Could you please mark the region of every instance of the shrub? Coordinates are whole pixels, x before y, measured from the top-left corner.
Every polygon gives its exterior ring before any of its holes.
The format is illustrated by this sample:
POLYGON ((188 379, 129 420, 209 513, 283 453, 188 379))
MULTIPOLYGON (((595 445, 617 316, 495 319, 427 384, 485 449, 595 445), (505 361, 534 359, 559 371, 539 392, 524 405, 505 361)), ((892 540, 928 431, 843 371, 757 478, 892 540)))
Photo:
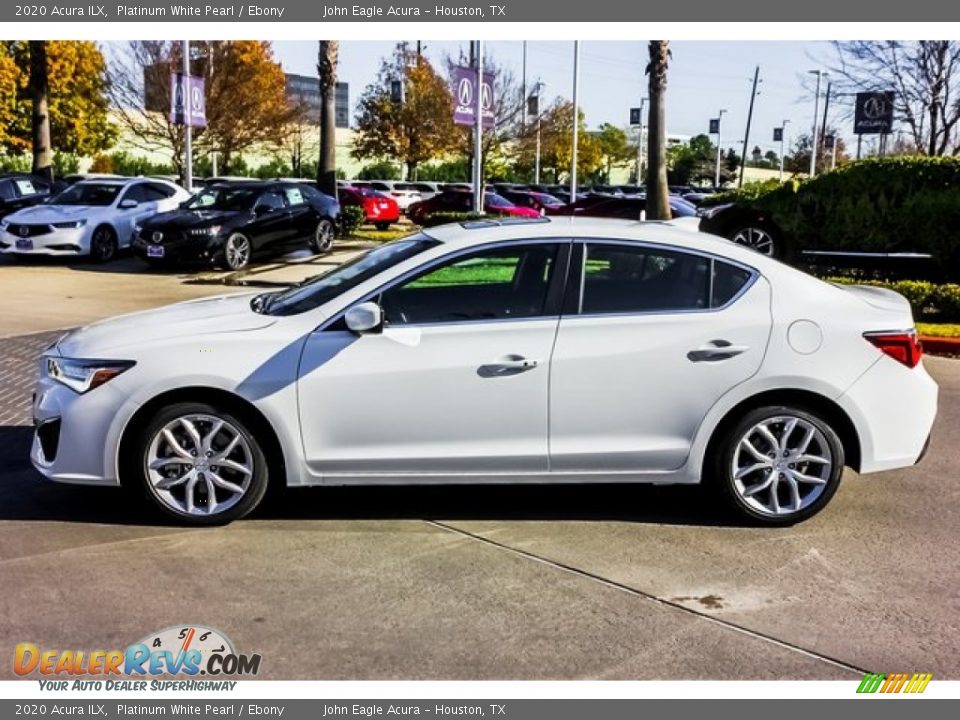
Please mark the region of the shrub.
POLYGON ((464 222, 489 218, 490 216, 485 213, 468 212, 458 211, 441 211, 432 213, 425 218, 423 225, 425 227, 432 227, 445 224, 464 222))
POLYGON ((919 252, 933 255, 945 271, 954 276, 960 275, 960 236, 956 229, 960 224, 960 157, 896 157, 892 158, 873 158, 849 164, 811 179, 793 180, 783 185, 759 183, 713 197, 709 203, 735 202, 765 213, 800 246, 873 252, 919 252))
POLYGON ((341 206, 341 231, 343 235, 348 236, 355 232, 365 221, 365 215, 364 211, 360 206, 352 205, 341 206))
POLYGON ((954 322, 960 320, 960 284, 938 284, 924 281, 902 280, 892 282, 877 280, 865 280, 846 277, 830 277, 827 281, 847 285, 865 285, 889 289, 904 296, 910 304, 916 321, 954 322))
POLYGON ((381 160, 364 166, 357 175, 357 179, 364 180, 397 180, 401 179, 401 170, 400 166, 387 160, 381 160))

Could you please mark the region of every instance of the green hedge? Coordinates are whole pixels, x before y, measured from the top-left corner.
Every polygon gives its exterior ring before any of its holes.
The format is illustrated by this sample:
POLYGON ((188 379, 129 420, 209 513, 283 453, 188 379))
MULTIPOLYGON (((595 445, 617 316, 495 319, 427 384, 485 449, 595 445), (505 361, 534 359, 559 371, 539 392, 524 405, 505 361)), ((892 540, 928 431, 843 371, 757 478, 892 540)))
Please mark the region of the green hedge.
POLYGON ((930 322, 953 322, 960 321, 960 284, 939 284, 923 281, 903 280, 890 282, 874 280, 862 280, 846 277, 832 277, 826 279, 837 284, 866 285, 890 289, 904 296, 910 303, 916 320, 930 322))
POLYGON ((365 221, 365 212, 360 206, 354 205, 341 206, 341 230, 343 235, 348 236, 357 230, 365 221))
POLYGON ((429 214, 425 219, 423 225, 425 227, 431 227, 439 225, 479 220, 494 217, 484 213, 456 211, 440 211, 429 214))
POLYGON ((953 276, 960 274, 960 157, 897 157, 869 159, 848 164, 812 179, 792 180, 782 185, 775 183, 758 183, 710 198, 710 204, 736 202, 767 213, 781 230, 803 247, 817 246, 837 250, 847 249, 874 252, 914 251, 932 253, 953 276))

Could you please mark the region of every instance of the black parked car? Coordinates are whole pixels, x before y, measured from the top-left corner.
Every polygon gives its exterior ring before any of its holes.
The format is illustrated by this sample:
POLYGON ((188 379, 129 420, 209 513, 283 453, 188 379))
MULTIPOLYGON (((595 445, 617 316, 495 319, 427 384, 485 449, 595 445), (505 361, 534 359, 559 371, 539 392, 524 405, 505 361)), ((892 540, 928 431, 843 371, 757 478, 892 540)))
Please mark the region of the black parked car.
POLYGON ((42 203, 48 199, 57 189, 46 180, 28 174, 14 173, 0 175, 0 219, 18 210, 42 203))
MULTIPOLYGON (((572 215, 588 217, 596 217, 639 220, 641 212, 645 212, 646 206, 646 197, 630 197, 614 198, 598 195, 594 195, 582 199, 578 199, 576 203, 564 207, 557 211, 549 213, 555 215, 572 215)), ((689 217, 695 217, 697 213, 695 207, 680 197, 671 195, 669 199, 672 218, 689 217)))
POLYGON ((158 263, 218 263, 233 271, 246 267, 254 256, 283 253, 307 242, 314 252, 325 253, 331 249, 339 220, 340 208, 336 200, 303 183, 268 181, 222 183, 204 189, 175 211, 156 215, 144 221, 136 232, 133 244, 133 252, 147 261, 158 263))

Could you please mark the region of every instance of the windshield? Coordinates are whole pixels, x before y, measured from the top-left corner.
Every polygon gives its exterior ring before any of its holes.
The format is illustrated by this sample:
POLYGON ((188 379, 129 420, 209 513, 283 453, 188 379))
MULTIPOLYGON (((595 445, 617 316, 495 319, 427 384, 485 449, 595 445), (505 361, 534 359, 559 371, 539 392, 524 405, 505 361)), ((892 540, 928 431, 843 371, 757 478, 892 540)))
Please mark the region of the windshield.
POLYGON ((673 212, 676 217, 697 217, 697 212, 696 207, 690 203, 684 200, 671 198, 670 204, 673 212))
POLYGON ((193 210, 209 210, 238 211, 249 210, 260 193, 260 188, 219 186, 202 191, 196 195, 187 203, 186 208, 193 210))
POLYGON ((121 190, 122 186, 118 184, 102 183, 79 183, 70 187, 58 195, 51 203, 55 205, 90 206, 108 206, 112 204, 121 190))
POLYGON ((491 207, 513 207, 512 203, 499 194, 487 192, 485 197, 487 205, 491 207))
POLYGON ((271 315, 294 315, 314 309, 382 272, 438 244, 436 240, 422 234, 417 234, 382 245, 349 261, 327 273, 310 280, 303 284, 283 292, 254 297, 252 306, 255 311, 271 315))

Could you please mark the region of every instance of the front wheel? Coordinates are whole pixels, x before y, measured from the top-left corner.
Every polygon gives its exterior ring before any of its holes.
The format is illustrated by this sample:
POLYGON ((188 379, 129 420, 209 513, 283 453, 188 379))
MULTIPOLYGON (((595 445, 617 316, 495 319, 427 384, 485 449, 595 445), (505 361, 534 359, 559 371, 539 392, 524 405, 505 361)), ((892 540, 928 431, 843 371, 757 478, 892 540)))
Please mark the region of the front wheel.
POLYGON ((750 411, 721 438, 717 447, 714 472, 721 492, 728 504, 742 517, 755 524, 774 526, 791 525, 811 517, 824 508, 838 488, 844 464, 844 453, 841 441, 827 421, 808 410, 784 406, 769 406, 750 411))
POLYGON ((374 224, 376 229, 380 231, 385 231, 389 229, 391 223, 387 222, 378 222, 374 224))
POLYGON ((112 228, 108 226, 101 226, 95 229, 91 237, 90 254, 94 262, 103 263, 110 261, 116 256, 118 249, 118 243, 116 234, 112 228))
POLYGON ((204 526, 225 524, 248 514, 261 502, 268 486, 268 470, 265 456, 259 444, 242 419, 227 411, 205 403, 177 403, 158 412, 137 438, 134 471, 140 490, 151 505, 183 524, 204 526))
POLYGON ((311 249, 317 254, 325 254, 329 252, 333 246, 335 233, 333 223, 329 220, 324 218, 320 220, 311 241, 311 249))
POLYGON ((246 268, 249 264, 252 253, 252 247, 249 239, 241 233, 233 233, 227 239, 224 245, 224 264, 227 269, 236 271, 246 268))

